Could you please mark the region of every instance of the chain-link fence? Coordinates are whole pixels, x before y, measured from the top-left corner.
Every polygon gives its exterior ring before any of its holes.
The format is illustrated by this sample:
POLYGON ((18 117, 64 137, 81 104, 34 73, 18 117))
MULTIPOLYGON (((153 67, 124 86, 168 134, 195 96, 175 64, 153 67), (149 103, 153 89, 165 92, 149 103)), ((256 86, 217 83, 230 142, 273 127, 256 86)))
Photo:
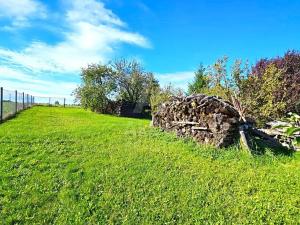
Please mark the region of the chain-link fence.
POLYGON ((66 105, 66 99, 64 98, 50 97, 43 97, 30 95, 23 92, 22 92, 7 90, 1 87, 0 90, 0 122, 2 122, 16 115, 18 112, 31 107, 34 105, 42 105, 57 106, 61 106, 65 107, 66 105))

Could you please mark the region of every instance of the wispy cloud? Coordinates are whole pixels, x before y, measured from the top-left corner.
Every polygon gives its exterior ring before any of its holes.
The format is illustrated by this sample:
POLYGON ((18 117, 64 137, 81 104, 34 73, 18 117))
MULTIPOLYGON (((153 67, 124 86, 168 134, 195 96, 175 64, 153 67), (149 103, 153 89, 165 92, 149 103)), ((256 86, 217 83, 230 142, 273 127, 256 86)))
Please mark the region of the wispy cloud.
POLYGON ((23 71, 20 71, 3 66, 0 68, 1 80, 1 84, 5 84, 5 88, 11 90, 16 90, 23 91, 30 94, 38 96, 47 96, 58 97, 63 97, 70 98, 70 90, 74 90, 77 85, 75 82, 67 82, 63 81, 59 82, 54 81, 46 80, 39 78, 35 75, 29 74, 23 71))
POLYGON ((34 42, 24 49, 17 51, 11 51, 0 47, 0 58, 4 59, 8 62, 21 65, 32 70, 58 72, 78 72, 81 67, 85 66, 89 63, 96 63, 100 61, 105 62, 111 57, 117 48, 118 44, 123 43, 131 44, 143 47, 149 47, 150 45, 147 39, 140 34, 127 31, 123 29, 124 23, 114 14, 109 10, 104 7, 103 3, 92 0, 88 0, 82 1, 76 0, 71 3, 70 8, 65 12, 66 18, 65 23, 67 30, 62 35, 64 40, 53 45, 42 42, 34 42))
MULTIPOLYGON (((60 35, 60 41, 53 44, 41 41, 34 41, 28 44, 25 48, 18 50, 14 50, 2 47, 0 47, 0 67, 5 66, 19 73, 30 72, 30 74, 44 74, 42 79, 47 80, 51 80, 48 74, 56 73, 60 75, 60 80, 64 80, 65 76, 79 74, 80 69, 90 63, 106 62, 114 57, 121 44, 126 44, 135 45, 144 48, 152 47, 146 37, 138 33, 129 31, 128 25, 104 5, 101 1, 91 0, 70 0, 65 8, 64 13, 59 16, 61 21, 57 30, 63 30, 63 32, 55 35, 60 35)), ((29 16, 34 14, 35 11, 40 7, 44 8, 41 3, 33 0, 22 0, 26 4, 33 3, 32 10, 28 12, 23 12, 22 16, 13 20, 13 23, 20 21, 29 21, 29 16)), ((18 12, 12 11, 6 17, 12 16, 18 12)), ((56 92, 58 88, 54 88, 50 93, 49 89, 49 94, 56 92)), ((2 8, 6 7, 10 4, 2 4, 2 8)), ((34 79, 31 79, 30 83, 34 84, 34 79)), ((71 92, 72 85, 67 88, 71 92)))
POLYGON ((156 74, 156 76, 159 80, 162 85, 166 85, 171 84, 175 86, 176 87, 186 90, 188 83, 192 81, 194 76, 194 72, 192 71, 181 71, 183 72, 165 73, 160 73, 156 74))
POLYGON ((17 28, 30 26, 29 20, 35 19, 38 18, 46 18, 47 14, 46 6, 40 2, 39 2, 35 0, 2 0, 4 1, 0 1, 0 18, 5 18, 11 20, 11 24, 6 25, 3 29, 8 29, 6 30, 17 28))
POLYGON ((75 22, 80 21, 85 21, 91 24, 96 25, 103 23, 119 26, 125 26, 125 23, 119 18, 110 10, 105 8, 104 4, 102 2, 98 2, 93 0, 84 0, 86 1, 78 0, 72 0, 68 2, 71 6, 70 10, 68 10, 67 15, 68 20, 71 21, 75 22))

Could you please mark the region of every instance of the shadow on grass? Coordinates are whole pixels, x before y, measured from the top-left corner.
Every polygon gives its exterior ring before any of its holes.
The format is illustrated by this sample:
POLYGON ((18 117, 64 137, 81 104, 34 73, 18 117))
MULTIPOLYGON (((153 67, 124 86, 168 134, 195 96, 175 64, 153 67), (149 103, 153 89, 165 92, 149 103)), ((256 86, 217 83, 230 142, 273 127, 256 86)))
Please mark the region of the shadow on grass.
POLYGON ((5 123, 6 122, 19 117, 19 115, 23 113, 25 111, 34 108, 32 107, 37 107, 35 106, 31 106, 26 108, 25 108, 13 113, 7 115, 3 118, 2 119, 1 121, 0 119, 0 125, 5 123))
POLYGON ((274 155, 278 155, 291 156, 296 152, 293 150, 283 146, 279 147, 275 147, 271 145, 257 137, 253 137, 252 142, 252 154, 257 155, 263 155, 267 153, 268 152, 272 152, 274 155))
MULTIPOLYGON (((249 151, 245 150, 241 143, 239 138, 231 145, 227 147, 222 148, 218 148, 212 145, 198 143, 197 141, 190 137, 178 137, 175 132, 165 132, 157 128, 153 128, 151 134, 154 139, 159 136, 164 137, 165 141, 171 142, 178 141, 183 143, 190 147, 191 150, 198 155, 213 159, 225 158, 226 159, 231 159, 243 157, 244 153, 247 152, 246 155, 249 155, 249 151)), ((275 147, 271 145, 266 141, 263 140, 258 137, 253 136, 251 139, 251 150, 252 148, 251 154, 255 156, 263 156, 271 154, 275 156, 284 156, 291 157, 295 155, 295 151, 282 146, 283 147, 275 147)))

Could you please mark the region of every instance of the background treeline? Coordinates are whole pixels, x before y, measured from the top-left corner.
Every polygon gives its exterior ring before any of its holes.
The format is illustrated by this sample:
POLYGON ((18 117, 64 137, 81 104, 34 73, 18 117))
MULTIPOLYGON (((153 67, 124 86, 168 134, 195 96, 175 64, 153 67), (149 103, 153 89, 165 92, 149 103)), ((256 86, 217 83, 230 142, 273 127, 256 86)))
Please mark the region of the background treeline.
POLYGON ((228 65, 228 58, 224 57, 216 61, 213 65, 206 67, 201 65, 195 74, 194 81, 189 84, 188 90, 189 94, 196 93, 204 93, 210 95, 217 95, 231 102, 233 97, 238 99, 246 115, 253 118, 257 121, 258 125, 262 125, 264 122, 278 119, 284 116, 289 112, 294 112, 299 113, 300 107, 300 54, 296 51, 289 51, 282 57, 278 57, 270 59, 261 59, 254 65, 251 68, 247 62, 244 63, 240 60, 236 60, 230 68, 228 65))
POLYGON ((107 64, 93 64, 83 69, 81 74, 82 84, 75 90, 74 94, 83 107, 99 112, 105 112, 107 106, 111 101, 122 100, 133 103, 137 103, 142 102, 150 105, 154 113, 159 105, 173 95, 180 95, 198 93, 203 93, 209 95, 216 95, 233 102, 233 98, 238 100, 245 114, 257 121, 258 125, 262 125, 267 121, 275 120, 284 116, 289 112, 294 112, 299 113, 300 107, 300 53, 297 51, 289 51, 282 57, 278 57, 270 59, 261 59, 254 66, 250 66, 247 61, 236 60, 230 67, 227 56, 217 60, 213 65, 207 66, 200 65, 195 74, 194 80, 189 84, 187 93, 170 85, 161 88, 153 73, 144 70, 140 63, 123 59, 114 61, 107 64))

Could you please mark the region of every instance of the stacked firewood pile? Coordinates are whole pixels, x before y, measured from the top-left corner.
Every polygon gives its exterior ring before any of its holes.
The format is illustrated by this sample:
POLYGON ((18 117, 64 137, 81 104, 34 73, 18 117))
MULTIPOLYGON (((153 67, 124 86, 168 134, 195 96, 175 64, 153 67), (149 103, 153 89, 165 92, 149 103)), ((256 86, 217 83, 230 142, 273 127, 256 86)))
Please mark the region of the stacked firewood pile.
POLYGON ((275 121, 267 123, 267 128, 263 129, 259 129, 262 131, 275 139, 279 142, 284 146, 290 149, 292 149, 296 151, 300 151, 300 147, 299 147, 295 145, 294 144, 295 139, 300 137, 300 132, 298 132, 290 136, 289 136, 286 134, 284 126, 288 126, 291 125, 287 122, 279 121, 275 121))
POLYGON ((201 143, 207 143, 212 144, 218 147, 225 147, 234 143, 239 137, 240 118, 239 113, 230 103, 225 101, 220 98, 213 96, 208 96, 201 94, 197 94, 185 97, 173 97, 158 108, 158 111, 153 114, 153 125, 167 131, 175 131, 178 136, 187 137, 192 137, 197 141, 201 143))
POLYGON ((254 127, 255 121, 251 120, 244 115, 244 111, 239 102, 236 98, 232 97, 233 106, 230 102, 225 101, 218 97, 214 96, 207 96, 203 94, 198 94, 185 97, 173 97, 168 101, 159 106, 157 112, 153 113, 152 123, 154 127, 159 127, 165 131, 175 131, 179 137, 191 137, 200 143, 206 143, 215 145, 217 147, 226 147, 232 144, 238 140, 240 140, 242 145, 251 152, 258 154, 255 143, 258 139, 262 141, 270 147, 281 148, 284 146, 290 149, 299 150, 293 143, 295 139, 300 137, 300 131, 291 136, 287 136, 282 128, 275 128, 279 125, 285 125, 278 122, 269 124, 270 129, 258 129, 254 127))

